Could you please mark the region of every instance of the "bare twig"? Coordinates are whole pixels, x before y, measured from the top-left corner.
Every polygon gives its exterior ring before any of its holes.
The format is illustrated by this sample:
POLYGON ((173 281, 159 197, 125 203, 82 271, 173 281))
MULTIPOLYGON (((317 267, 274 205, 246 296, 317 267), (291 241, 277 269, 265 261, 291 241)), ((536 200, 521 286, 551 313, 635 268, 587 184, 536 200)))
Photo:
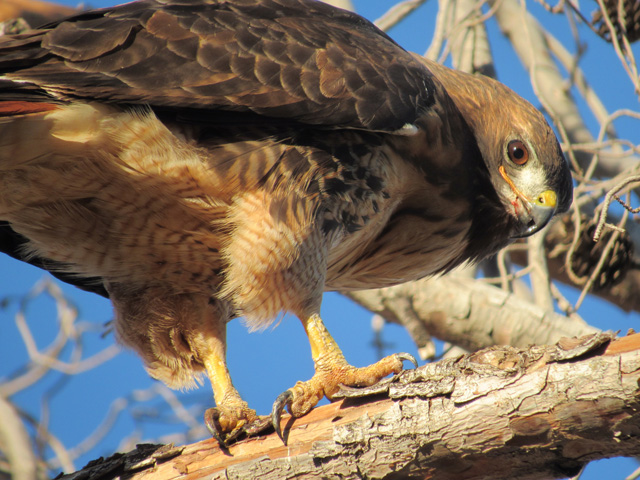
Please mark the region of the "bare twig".
MULTIPOLYGON (((640 175, 637 176, 632 176, 624 180, 611 189, 606 195, 601 210, 597 226, 593 238, 594 242, 598 241, 602 233, 603 228, 605 227, 608 209, 611 202, 615 199, 615 195, 620 193, 624 188, 633 183, 640 183, 640 175)), ((616 231, 616 227, 612 225, 607 225, 612 228, 616 231)))
POLYGON ((382 31, 387 31, 395 26, 399 23, 416 9, 426 2, 426 0, 405 0, 395 4, 382 16, 374 22, 382 31))

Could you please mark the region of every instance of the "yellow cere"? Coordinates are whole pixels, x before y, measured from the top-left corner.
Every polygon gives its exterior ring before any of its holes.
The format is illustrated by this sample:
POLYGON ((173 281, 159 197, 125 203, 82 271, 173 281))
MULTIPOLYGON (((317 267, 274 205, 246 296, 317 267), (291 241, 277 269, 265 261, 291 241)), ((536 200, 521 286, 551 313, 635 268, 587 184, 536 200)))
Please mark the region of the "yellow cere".
POLYGON ((551 207, 555 207, 557 203, 557 198, 556 193, 552 190, 546 190, 539 195, 536 200, 536 203, 541 206, 551 207))

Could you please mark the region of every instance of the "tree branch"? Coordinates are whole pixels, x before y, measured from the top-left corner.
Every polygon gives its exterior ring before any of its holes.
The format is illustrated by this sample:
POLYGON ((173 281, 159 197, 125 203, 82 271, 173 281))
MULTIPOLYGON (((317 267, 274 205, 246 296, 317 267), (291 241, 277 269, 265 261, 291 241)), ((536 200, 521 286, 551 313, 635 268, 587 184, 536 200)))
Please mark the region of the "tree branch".
MULTIPOLYGON (((544 239, 546 248, 548 266, 551 277, 560 282, 580 288, 582 285, 577 285, 569 278, 565 263, 566 251, 571 241, 572 232, 567 232, 565 221, 556 221, 549 227, 544 239), (561 246, 566 244, 566 248, 561 246)), ((628 312, 633 311, 640 312, 640 270, 631 267, 620 282, 612 286, 588 292, 607 301, 628 312)), ((514 250, 510 253, 510 257, 516 264, 527 265, 526 252, 514 250)), ((639 261, 635 257, 635 262, 639 261)))
POLYGON ((33 452, 29 436, 17 410, 6 398, 0 395, 0 452, 4 452, 7 459, 12 480, 32 480, 38 478, 45 478, 42 470, 38 471, 38 467, 37 460, 33 452))
POLYGON ((569 318, 540 308, 500 289, 476 280, 447 275, 440 277, 425 279, 388 288, 346 293, 348 297, 375 313, 379 314, 389 321, 405 326, 420 349, 423 348, 432 336, 459 346, 469 351, 473 351, 493 345, 509 345, 524 347, 533 344, 551 344, 563 337, 579 336, 597 331, 576 316, 569 318))
POLYGON ((578 339, 564 339, 556 345, 523 349, 511 347, 494 347, 472 354, 431 364, 405 372, 376 386, 365 389, 344 389, 344 400, 314 410, 308 416, 294 420, 284 418, 287 447, 273 434, 241 441, 224 451, 211 439, 176 449, 171 446, 143 446, 134 452, 93 463, 78 473, 57 477, 66 480, 81 478, 114 478, 126 473, 131 480, 180 478, 199 479, 278 479, 355 478, 507 479, 559 478, 575 474, 589 461, 616 455, 640 455, 640 401, 637 394, 640 377, 640 335, 634 335, 610 342, 612 335, 599 333, 578 339))

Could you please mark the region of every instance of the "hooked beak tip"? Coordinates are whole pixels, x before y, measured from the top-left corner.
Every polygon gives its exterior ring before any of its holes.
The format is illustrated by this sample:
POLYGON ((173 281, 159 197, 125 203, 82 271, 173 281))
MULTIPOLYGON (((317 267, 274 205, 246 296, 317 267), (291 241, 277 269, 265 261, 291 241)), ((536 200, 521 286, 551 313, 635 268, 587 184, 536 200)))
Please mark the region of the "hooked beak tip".
POLYGON ((512 238, 516 239, 530 236, 536 233, 545 227, 553 217, 556 211, 556 207, 538 205, 533 203, 529 203, 525 212, 523 212, 518 216, 520 227, 517 231, 512 234, 512 238))
POLYGON ((552 189, 548 189, 540 193, 535 199, 531 199, 518 189, 512 179, 508 176, 504 166, 500 165, 499 172, 512 191, 515 195, 516 199, 513 203, 515 210, 515 214, 518 220, 518 228, 512 233, 511 238, 516 239, 530 236, 539 231, 547 225, 556 212, 558 204, 558 200, 556 192, 552 189), (523 209, 518 208, 519 204, 523 209))

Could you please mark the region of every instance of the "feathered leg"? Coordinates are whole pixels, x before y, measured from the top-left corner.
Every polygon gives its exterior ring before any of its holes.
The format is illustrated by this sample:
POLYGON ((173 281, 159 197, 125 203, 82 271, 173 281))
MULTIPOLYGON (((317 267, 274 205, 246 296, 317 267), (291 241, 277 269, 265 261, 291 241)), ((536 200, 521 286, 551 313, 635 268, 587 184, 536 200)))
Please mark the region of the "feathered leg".
POLYGON ((134 349, 144 360, 146 369, 151 376, 164 382, 172 388, 187 388, 196 385, 204 372, 211 382, 216 407, 205 411, 205 423, 212 435, 224 446, 243 433, 254 434, 269 426, 269 417, 259 418, 243 399, 233 385, 226 361, 226 325, 230 316, 228 305, 223 301, 199 294, 173 294, 153 288, 130 291, 120 285, 109 285, 108 289, 115 308, 117 336, 122 343, 134 349))

